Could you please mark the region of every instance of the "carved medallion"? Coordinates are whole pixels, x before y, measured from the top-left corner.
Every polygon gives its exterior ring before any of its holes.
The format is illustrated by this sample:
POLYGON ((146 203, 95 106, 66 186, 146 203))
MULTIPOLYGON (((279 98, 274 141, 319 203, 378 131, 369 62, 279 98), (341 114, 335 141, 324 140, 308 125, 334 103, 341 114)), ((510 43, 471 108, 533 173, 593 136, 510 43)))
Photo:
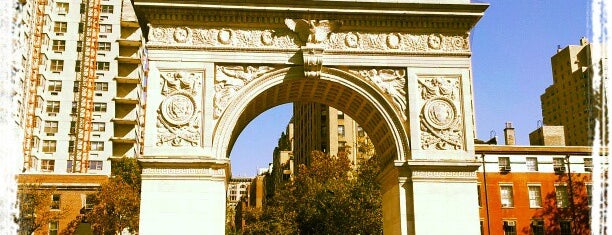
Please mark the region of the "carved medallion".
POLYGON ((359 40, 358 36, 356 34, 352 33, 348 33, 345 38, 346 47, 347 46, 351 48, 357 48, 359 44, 358 45, 359 40))
POLYGON ((442 40, 440 36, 433 34, 431 34, 428 39, 428 44, 430 48, 435 49, 440 49, 441 47, 442 40))
POLYGON ((218 40, 223 44, 230 44, 232 41, 233 32, 232 31, 227 29, 223 29, 218 32, 218 40))
POLYGON ((168 72, 161 74, 162 81, 161 92, 164 97, 158 110, 157 125, 157 130, 158 136, 157 145, 160 146, 168 145, 173 146, 183 146, 187 145, 194 146, 198 146, 200 142, 200 122, 201 108, 197 103, 195 97, 201 97, 201 75, 196 73, 184 72, 168 72))
POLYGON ((396 49, 399 48, 400 44, 400 38, 398 34, 390 34, 387 36, 386 43, 387 41, 387 46, 392 49, 396 49))
POLYGON ((272 45, 274 40, 273 37, 272 31, 268 30, 266 30, 261 33, 261 41, 264 45, 268 46, 272 45))
POLYGON ((181 43, 185 43, 187 40, 190 33, 190 29, 186 27, 179 27, 181 28, 176 28, 174 32, 174 38, 176 42, 181 43))
POLYGON ((169 123, 175 125, 182 125, 187 124, 194 114, 196 105, 194 100, 189 94, 181 93, 179 92, 171 95, 165 99, 162 103, 161 108, 161 113, 164 119, 169 123))
POLYGON ((459 104, 459 81, 457 78, 439 77, 424 77, 418 79, 419 87, 423 104, 421 111, 421 149, 455 150, 463 148, 463 132, 462 117, 459 104))

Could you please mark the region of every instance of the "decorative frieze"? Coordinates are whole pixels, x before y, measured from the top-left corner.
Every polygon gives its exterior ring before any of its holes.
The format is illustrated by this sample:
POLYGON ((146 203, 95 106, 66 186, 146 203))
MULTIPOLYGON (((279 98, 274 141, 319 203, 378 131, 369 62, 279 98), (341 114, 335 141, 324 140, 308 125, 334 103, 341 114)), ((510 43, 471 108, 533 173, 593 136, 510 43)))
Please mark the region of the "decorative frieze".
POLYGON ((407 90, 406 81, 406 69, 380 69, 372 68, 368 69, 348 70, 351 72, 373 83, 393 102, 402 115, 402 116, 407 121, 406 110, 407 106, 406 99, 407 90))
POLYGON ((171 176, 173 175, 177 176, 184 175, 192 175, 215 176, 225 176, 225 169, 201 168, 143 168, 142 173, 144 175, 167 175, 171 176))
POLYGON ((463 128, 463 118, 460 103, 460 82, 458 77, 446 77, 437 76, 433 77, 418 77, 419 91, 421 95, 422 103, 420 116, 421 144, 421 149, 453 150, 458 150, 463 148, 464 137, 463 128))
POLYGON ((255 50, 267 49, 272 50, 296 50, 307 44, 315 44, 327 51, 335 52, 362 53, 470 53, 469 38, 467 34, 450 34, 446 33, 424 34, 400 32, 339 32, 340 21, 288 19, 286 21, 287 28, 271 28, 267 29, 247 28, 223 28, 179 27, 160 25, 149 25, 148 46, 186 47, 201 47, 227 49, 242 49, 249 48, 255 50))
POLYGON ((201 108, 198 100, 200 99, 202 82, 201 74, 190 72, 179 71, 177 72, 161 72, 161 94, 164 97, 158 109, 157 122, 157 146, 162 146, 166 145, 175 146, 199 146, 201 135, 201 108))
POLYGON ((415 178, 420 178, 439 179, 460 178, 476 178, 476 172, 474 171, 412 171, 412 177, 415 178))
POLYGON ((242 65, 226 66, 218 65, 216 68, 214 89, 215 87, 214 104, 214 111, 213 116, 215 119, 220 117, 223 112, 235 96, 237 95, 239 90, 255 78, 275 69, 269 66, 240 66, 242 65))

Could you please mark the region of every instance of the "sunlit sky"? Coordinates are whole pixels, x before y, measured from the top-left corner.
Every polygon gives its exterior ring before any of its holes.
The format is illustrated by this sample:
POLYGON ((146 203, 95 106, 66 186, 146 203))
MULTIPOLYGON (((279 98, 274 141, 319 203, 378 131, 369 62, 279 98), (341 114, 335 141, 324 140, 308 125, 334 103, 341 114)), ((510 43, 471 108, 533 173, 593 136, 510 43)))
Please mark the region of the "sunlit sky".
MULTIPOLYGON (((550 57, 555 54, 558 45, 562 47, 578 44, 580 37, 588 36, 589 1, 583 0, 490 0, 490 6, 472 32, 471 37, 475 107, 477 138, 487 140, 494 131, 503 144, 503 130, 505 122, 511 121, 516 131, 516 140, 518 145, 529 145, 528 134, 536 129, 538 120, 542 120, 540 96, 546 88, 552 84, 550 57)), ((292 113, 292 104, 285 104, 266 111, 255 119, 243 130, 235 144, 230 156, 231 160, 233 177, 255 176, 258 168, 267 167, 272 160, 272 153, 280 134, 284 131, 292 113)))

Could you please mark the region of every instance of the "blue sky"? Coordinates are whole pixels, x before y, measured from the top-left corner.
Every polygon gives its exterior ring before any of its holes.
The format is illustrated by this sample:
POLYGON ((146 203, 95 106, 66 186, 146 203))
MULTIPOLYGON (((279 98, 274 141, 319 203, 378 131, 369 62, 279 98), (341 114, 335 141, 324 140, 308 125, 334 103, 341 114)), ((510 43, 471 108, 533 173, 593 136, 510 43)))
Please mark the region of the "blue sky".
MULTIPOLYGON (((589 1, 583 0, 490 0, 490 6, 472 32, 472 54, 476 125, 478 138, 485 140, 489 138, 492 130, 502 141, 504 124, 508 121, 512 122, 516 130, 516 139, 518 145, 529 145, 528 134, 536 128, 538 120, 542 120, 540 96, 546 88, 552 84, 550 57, 555 54, 557 46, 565 47, 571 44, 578 44, 580 37, 589 35, 587 29, 589 1)), ((272 161, 272 152, 280 135, 284 130, 291 116, 292 108, 291 104, 285 104, 266 111, 250 123, 240 135, 230 155, 232 166, 233 177, 256 175, 256 168, 265 167, 272 161)))

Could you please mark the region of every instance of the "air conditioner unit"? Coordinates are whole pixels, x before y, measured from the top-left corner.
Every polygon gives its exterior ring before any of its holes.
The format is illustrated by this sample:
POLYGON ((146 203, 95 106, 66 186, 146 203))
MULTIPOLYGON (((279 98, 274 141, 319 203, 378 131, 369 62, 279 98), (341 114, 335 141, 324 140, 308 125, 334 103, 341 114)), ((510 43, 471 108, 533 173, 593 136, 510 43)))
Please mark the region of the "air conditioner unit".
POLYGON ((55 136, 55 133, 46 133, 47 136, 55 136))
POLYGON ((500 166, 500 171, 503 172, 509 172, 511 171, 511 167, 509 166, 500 166))
POLYGON ((554 166, 554 171, 557 172, 565 172, 565 167, 563 166, 554 166))
POLYGON ((516 221, 505 221, 507 227, 508 226, 516 226, 516 221))
POLYGON ((54 95, 58 95, 58 92, 52 92, 49 94, 54 95))
POLYGON ((592 167, 585 166, 585 171, 588 172, 592 172, 592 167))

